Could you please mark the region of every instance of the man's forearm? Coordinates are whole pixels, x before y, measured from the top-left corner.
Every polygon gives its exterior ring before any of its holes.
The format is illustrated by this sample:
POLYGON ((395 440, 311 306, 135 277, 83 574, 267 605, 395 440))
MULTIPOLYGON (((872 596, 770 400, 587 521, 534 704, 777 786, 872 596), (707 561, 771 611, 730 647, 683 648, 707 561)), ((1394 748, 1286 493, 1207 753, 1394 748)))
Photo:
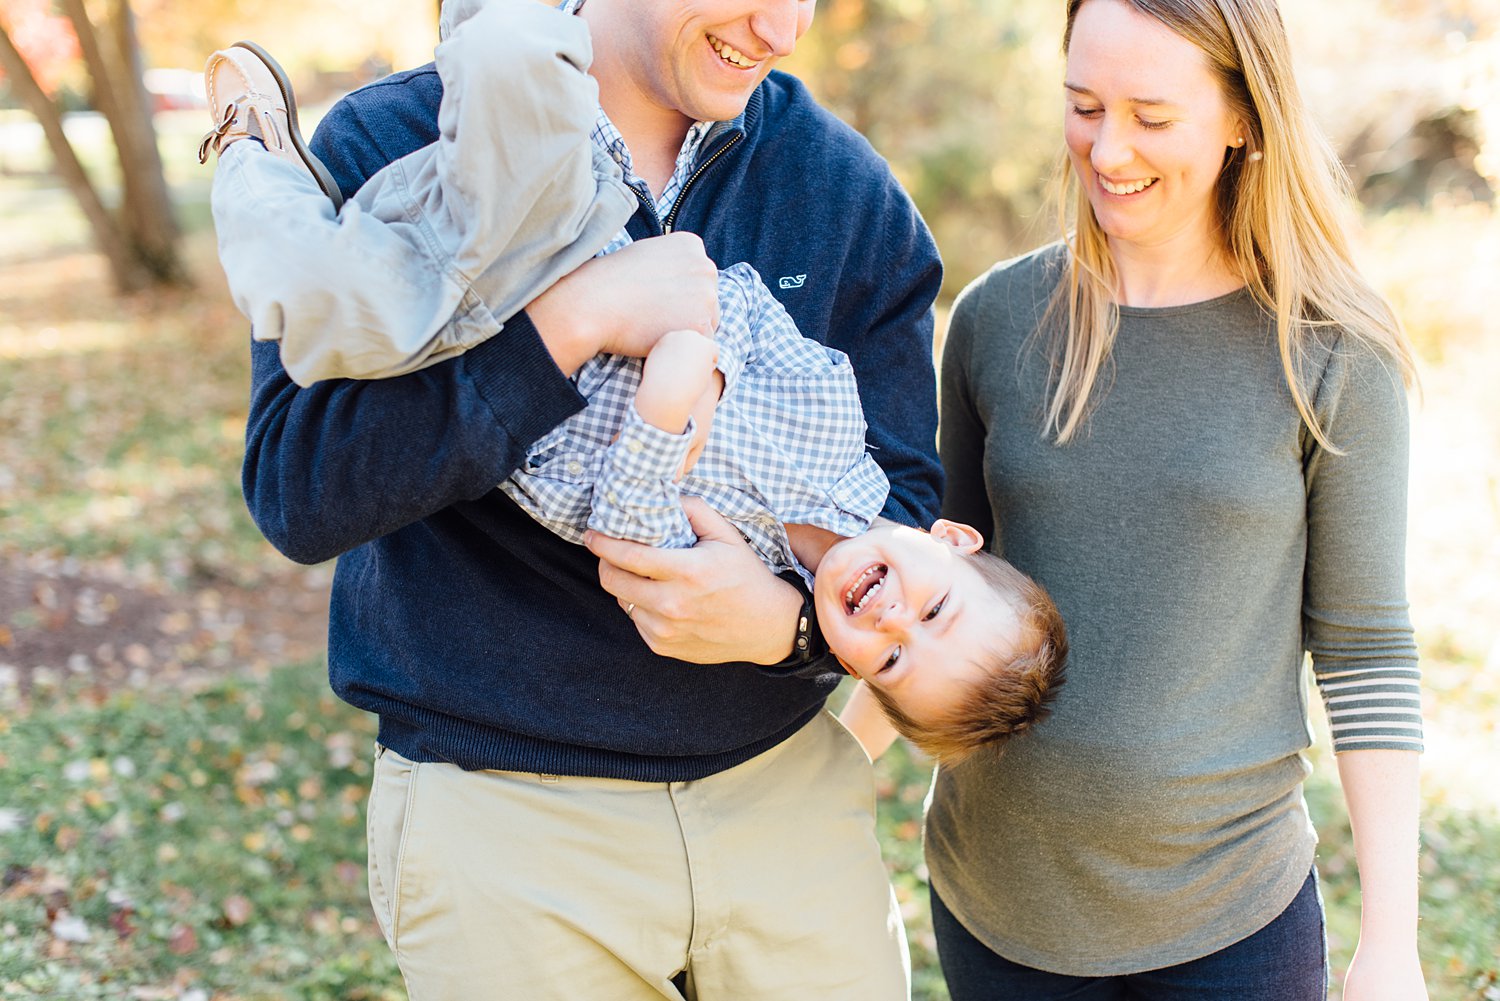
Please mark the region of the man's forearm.
POLYGON ((242 485, 249 511, 266 537, 289 558, 306 563, 322 562, 460 501, 481 496, 512 472, 535 438, 582 407, 582 399, 551 365, 539 343, 524 341, 518 328, 480 346, 464 356, 400 378, 360 382, 332 380, 299 390, 280 367, 274 344, 260 343, 253 346, 252 388, 242 485), (530 350, 533 372, 521 360, 530 350), (536 372, 551 369, 550 382, 536 372))

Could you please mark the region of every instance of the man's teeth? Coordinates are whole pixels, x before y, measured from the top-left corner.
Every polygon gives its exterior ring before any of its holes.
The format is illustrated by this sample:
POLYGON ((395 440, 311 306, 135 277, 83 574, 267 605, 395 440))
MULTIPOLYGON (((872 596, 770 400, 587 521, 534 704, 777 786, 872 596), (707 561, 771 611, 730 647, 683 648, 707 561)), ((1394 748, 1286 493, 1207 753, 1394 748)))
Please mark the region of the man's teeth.
POLYGON ((1102 188, 1109 193, 1116 195, 1124 195, 1133 194, 1143 190, 1156 182, 1157 178, 1150 178, 1129 182, 1125 184, 1115 184, 1101 177, 1099 181, 1102 188))
POLYGON ((735 49, 716 37, 709 35, 708 40, 717 53, 726 61, 740 68, 753 68, 757 63, 749 59, 735 49))

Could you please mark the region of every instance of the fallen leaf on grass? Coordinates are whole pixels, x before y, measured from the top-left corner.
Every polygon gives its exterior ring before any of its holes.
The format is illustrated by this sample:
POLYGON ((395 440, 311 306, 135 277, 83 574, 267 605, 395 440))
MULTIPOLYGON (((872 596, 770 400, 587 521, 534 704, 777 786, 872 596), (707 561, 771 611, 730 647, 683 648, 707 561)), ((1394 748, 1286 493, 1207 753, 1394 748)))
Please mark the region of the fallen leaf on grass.
POLYGON ((106 898, 112 906, 109 923, 120 939, 127 939, 137 931, 132 920, 135 914, 133 902, 124 892, 116 889, 107 892, 106 898))
POLYGON ((58 912, 50 927, 51 933, 56 939, 67 942, 81 943, 88 942, 92 936, 85 920, 64 910, 58 912))
POLYGON ((175 987, 138 986, 131 989, 129 997, 132 1001, 178 1001, 180 991, 175 987))
POLYGON ((222 906, 223 919, 229 927, 239 927, 249 921, 253 914, 254 908, 252 902, 244 896, 236 894, 225 899, 222 906))
POLYGON ((131 920, 134 913, 130 907, 113 911, 110 916, 109 923, 120 939, 129 939, 137 929, 131 920))
MULTIPOLYGON (((32 896, 65 900, 68 883, 66 879, 43 868, 20 865, 9 865, 0 881, 3 896, 10 899, 21 899, 32 896)), ((53 910, 54 914, 62 906, 60 902, 53 910)))
POLYGON ((310 912, 306 920, 308 926, 315 934, 328 936, 336 933, 339 928, 339 914, 334 908, 324 908, 310 912))
POLYGON ((198 943, 196 933, 191 927, 184 925, 176 925, 169 935, 167 947, 172 954, 180 956, 190 954, 198 948, 198 943))

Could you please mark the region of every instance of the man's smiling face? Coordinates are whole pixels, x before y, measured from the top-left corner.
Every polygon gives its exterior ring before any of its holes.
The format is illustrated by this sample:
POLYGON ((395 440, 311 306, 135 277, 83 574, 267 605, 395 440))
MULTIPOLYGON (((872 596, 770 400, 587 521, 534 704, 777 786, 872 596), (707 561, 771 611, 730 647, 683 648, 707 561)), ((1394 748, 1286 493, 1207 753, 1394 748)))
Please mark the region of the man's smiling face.
POLYGON ((735 118, 743 111, 751 94, 779 59, 789 55, 812 22, 816 0, 633 0, 620 12, 630 36, 610 40, 611 47, 630 50, 627 58, 638 95, 661 108, 673 110, 694 121, 721 121, 735 118))

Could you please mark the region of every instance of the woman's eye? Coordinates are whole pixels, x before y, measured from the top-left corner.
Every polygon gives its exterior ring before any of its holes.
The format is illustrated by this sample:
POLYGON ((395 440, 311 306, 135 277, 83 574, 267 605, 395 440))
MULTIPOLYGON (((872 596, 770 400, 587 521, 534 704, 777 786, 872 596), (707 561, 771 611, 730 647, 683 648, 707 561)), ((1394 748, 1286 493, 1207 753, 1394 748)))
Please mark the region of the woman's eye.
POLYGON ((1172 123, 1169 121, 1155 121, 1143 119, 1138 119, 1140 125, 1144 128, 1150 130, 1158 130, 1168 128, 1172 123))
POLYGON ((923 617, 923 621, 930 621, 934 619, 939 615, 947 600, 946 596, 939 600, 923 617))
POLYGON ((1071 112, 1081 118, 1090 119, 1096 117, 1102 113, 1102 109, 1096 108, 1090 108, 1074 105, 1071 112))

